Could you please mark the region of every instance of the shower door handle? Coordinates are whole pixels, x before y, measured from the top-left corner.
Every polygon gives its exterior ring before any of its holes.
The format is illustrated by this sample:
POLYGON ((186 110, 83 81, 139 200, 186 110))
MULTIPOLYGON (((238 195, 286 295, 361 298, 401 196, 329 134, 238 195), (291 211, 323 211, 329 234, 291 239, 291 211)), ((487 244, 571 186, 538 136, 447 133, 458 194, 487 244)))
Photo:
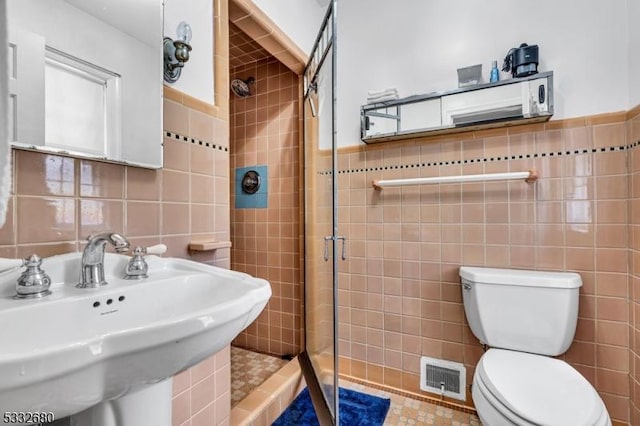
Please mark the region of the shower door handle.
POLYGON ((328 245, 328 241, 330 241, 334 238, 331 236, 325 236, 324 239, 324 260, 326 263, 329 259, 328 245))
POLYGON ((336 236, 335 239, 338 240, 342 240, 342 249, 341 258, 343 261, 346 260, 346 237, 344 236, 336 236))
POLYGON ((329 236, 325 236, 324 239, 324 258, 325 262, 329 260, 328 243, 328 241, 331 241, 342 240, 342 249, 341 258, 343 261, 346 260, 346 237, 344 236, 335 236, 337 237, 329 236))

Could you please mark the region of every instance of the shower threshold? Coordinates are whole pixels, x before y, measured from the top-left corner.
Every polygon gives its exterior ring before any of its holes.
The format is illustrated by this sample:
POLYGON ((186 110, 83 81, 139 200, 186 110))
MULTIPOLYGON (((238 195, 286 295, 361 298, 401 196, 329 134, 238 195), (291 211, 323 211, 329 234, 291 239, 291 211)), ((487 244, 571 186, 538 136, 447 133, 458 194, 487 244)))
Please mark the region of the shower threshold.
POLYGON ((285 359, 248 350, 232 346, 231 349, 231 407, 235 406, 271 376, 288 363, 285 359))

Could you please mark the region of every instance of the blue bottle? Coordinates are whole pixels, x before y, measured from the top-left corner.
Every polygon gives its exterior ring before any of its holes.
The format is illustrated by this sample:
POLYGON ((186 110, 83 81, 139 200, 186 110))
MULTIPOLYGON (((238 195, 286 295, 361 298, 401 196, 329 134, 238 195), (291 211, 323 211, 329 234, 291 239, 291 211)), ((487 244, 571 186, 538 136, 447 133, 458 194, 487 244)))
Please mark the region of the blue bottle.
POLYGON ((497 62, 498 61, 494 60, 492 62, 492 68, 490 72, 490 81, 491 83, 499 81, 499 71, 497 67, 497 62))

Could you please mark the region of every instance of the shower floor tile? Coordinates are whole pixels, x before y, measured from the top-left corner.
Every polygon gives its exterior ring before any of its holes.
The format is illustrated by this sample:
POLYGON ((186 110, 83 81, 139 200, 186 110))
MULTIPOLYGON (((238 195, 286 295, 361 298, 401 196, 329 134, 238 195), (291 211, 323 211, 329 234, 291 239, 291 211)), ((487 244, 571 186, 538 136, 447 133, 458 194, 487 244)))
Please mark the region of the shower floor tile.
POLYGON ((413 399, 407 397, 340 379, 340 386, 351 389, 385 398, 391 398, 391 403, 390 408, 386 418, 384 424, 389 426, 426 425, 476 426, 482 426, 477 416, 448 408, 413 399))
POLYGON ((288 362, 277 357, 259 353, 244 349, 232 346, 231 349, 231 403, 233 407, 248 395, 252 390, 256 388, 288 362))

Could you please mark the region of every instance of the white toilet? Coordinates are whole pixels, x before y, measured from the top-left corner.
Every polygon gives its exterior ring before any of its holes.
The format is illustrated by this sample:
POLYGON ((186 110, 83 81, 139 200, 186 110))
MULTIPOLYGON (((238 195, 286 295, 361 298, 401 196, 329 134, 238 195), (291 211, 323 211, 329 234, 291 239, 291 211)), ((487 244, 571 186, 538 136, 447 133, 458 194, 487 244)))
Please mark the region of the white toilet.
POLYGON ((591 384, 576 370, 565 362, 551 357, 564 353, 569 347, 574 337, 577 321, 579 288, 583 282, 578 274, 469 267, 460 267, 465 314, 473 333, 482 343, 492 347, 480 358, 473 377, 472 396, 480 419, 485 426, 520 425, 569 426, 602 426, 612 424, 603 402, 591 384))

